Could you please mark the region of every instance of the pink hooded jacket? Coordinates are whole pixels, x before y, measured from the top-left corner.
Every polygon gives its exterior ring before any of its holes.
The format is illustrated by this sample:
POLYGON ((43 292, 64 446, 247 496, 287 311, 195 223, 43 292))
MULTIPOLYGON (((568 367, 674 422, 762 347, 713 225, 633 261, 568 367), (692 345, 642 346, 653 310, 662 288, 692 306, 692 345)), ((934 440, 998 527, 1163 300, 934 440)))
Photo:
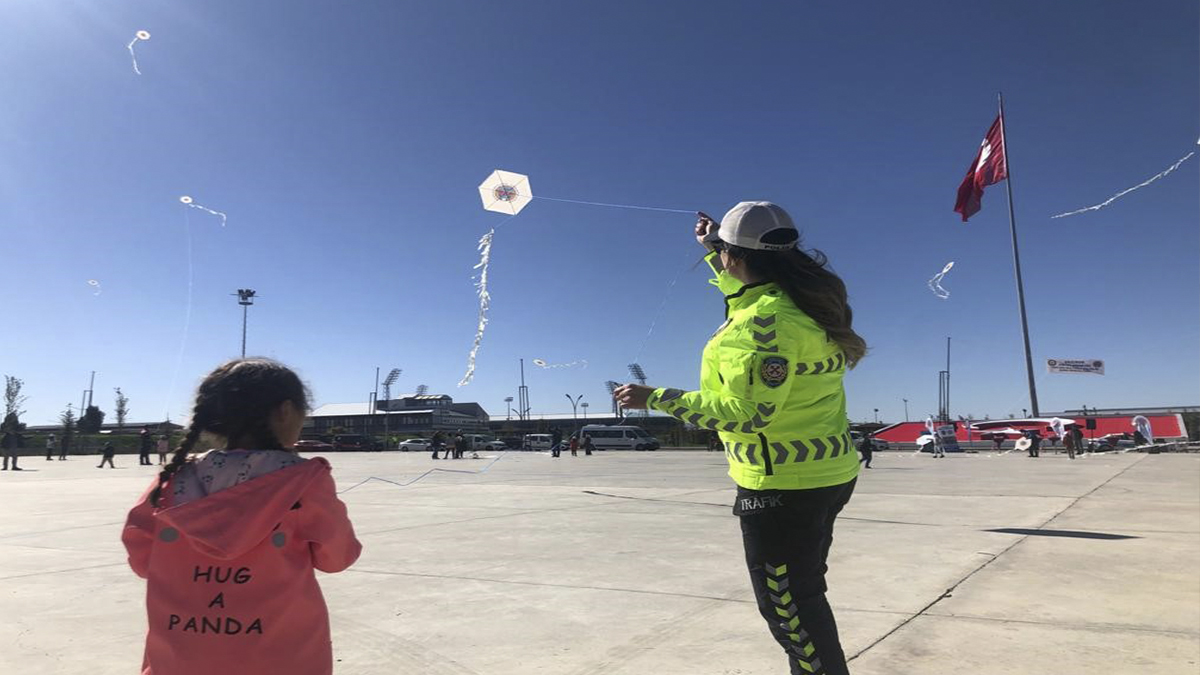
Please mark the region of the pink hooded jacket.
POLYGON ((202 477, 194 464, 177 474, 163 491, 162 507, 155 509, 148 500, 156 481, 130 512, 122 536, 133 572, 147 579, 148 632, 142 675, 227 675, 281 673, 300 675, 327 675, 333 671, 328 612, 313 569, 336 573, 352 565, 361 552, 344 504, 337 497, 329 463, 323 458, 308 459, 252 478, 246 474, 252 458, 265 451, 225 453, 243 462, 236 477, 222 481, 222 476, 238 469, 224 466, 228 457, 202 477), (205 496, 175 506, 175 483, 190 480, 216 487, 205 496))

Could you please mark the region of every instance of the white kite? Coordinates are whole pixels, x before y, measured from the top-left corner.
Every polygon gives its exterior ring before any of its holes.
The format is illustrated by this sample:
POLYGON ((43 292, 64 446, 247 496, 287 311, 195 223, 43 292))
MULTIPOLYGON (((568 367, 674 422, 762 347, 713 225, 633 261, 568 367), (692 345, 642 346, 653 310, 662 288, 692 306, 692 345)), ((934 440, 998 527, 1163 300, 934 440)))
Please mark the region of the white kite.
POLYGON ((952 261, 945 265, 941 272, 937 274, 928 281, 928 286, 938 298, 945 300, 950 296, 950 292, 945 289, 941 286, 941 282, 944 277, 953 267, 955 263, 952 261))
MULTIPOLYGON (((533 198, 528 176, 496 169, 479 186, 479 193, 485 210, 506 214, 510 217, 516 216, 533 198)), ((476 285, 480 301, 477 329, 472 348, 469 354, 467 371, 458 386, 466 386, 473 378, 477 354, 488 322, 487 313, 490 306, 490 294, 487 286, 491 247, 495 231, 494 227, 478 241, 478 249, 481 253, 480 262, 473 268, 481 271, 476 285)))
POLYGON ((202 210, 212 215, 215 215, 221 218, 221 224, 223 228, 226 224, 227 216, 225 213, 211 209, 195 203, 191 196, 184 195, 179 198, 179 201, 185 205, 190 207, 202 210))
POLYGON ((94 279, 89 279, 86 283, 95 289, 93 295, 97 296, 101 294, 102 290, 101 285, 99 281, 94 279))
POLYGON ((532 363, 542 369, 559 369, 577 367, 587 368, 588 364, 588 360, 578 360, 567 363, 552 364, 543 359, 533 359, 532 363))
POLYGON ((533 198, 528 176, 501 170, 496 170, 478 186, 483 206, 487 210, 514 216, 518 214, 533 198))
MULTIPOLYGON (((1195 154, 1194 150, 1183 157, 1167 169, 1139 184, 1118 193, 1101 203, 1072 211, 1052 216, 1051 218, 1055 219, 1074 215, 1090 211, 1100 210, 1125 195, 1148 185, 1176 170, 1180 165, 1195 154)), ((1200 145, 1200 140, 1196 143, 1200 145)))
POLYGON ((144 30, 140 30, 135 33, 135 38, 126 46, 131 55, 134 72, 139 75, 142 74, 139 68, 134 49, 135 44, 140 41, 148 41, 151 36, 149 32, 144 30))

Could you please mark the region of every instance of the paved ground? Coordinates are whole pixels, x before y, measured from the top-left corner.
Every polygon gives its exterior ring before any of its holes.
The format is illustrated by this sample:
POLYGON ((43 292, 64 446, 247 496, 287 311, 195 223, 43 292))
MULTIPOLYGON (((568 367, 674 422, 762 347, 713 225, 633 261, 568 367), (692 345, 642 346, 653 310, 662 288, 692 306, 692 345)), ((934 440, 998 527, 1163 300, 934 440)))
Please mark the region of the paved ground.
MULTIPOLYGON (((608 453, 576 458, 512 452, 482 475, 437 473, 407 488, 372 480, 343 494, 366 549, 352 570, 320 579, 332 611, 338 672, 359 674, 758 675, 786 673, 783 659, 752 604, 722 455, 699 452, 608 453)), ((1063 456, 952 456, 942 460, 881 452, 840 520, 831 563, 831 596, 855 674, 1141 673, 1195 675, 1200 664, 1200 455, 1110 454, 1070 462, 1063 456)), ((121 470, 96 470, 93 457, 53 463, 26 457, 27 472, 0 475, 0 673, 134 673, 139 662, 145 623, 142 582, 126 567, 118 535, 128 505, 146 485, 152 472, 121 456, 121 470)), ((335 474, 343 490, 370 476, 409 481, 434 464, 422 454, 335 455, 335 474)), ((438 466, 478 470, 488 461, 438 462, 438 466)))

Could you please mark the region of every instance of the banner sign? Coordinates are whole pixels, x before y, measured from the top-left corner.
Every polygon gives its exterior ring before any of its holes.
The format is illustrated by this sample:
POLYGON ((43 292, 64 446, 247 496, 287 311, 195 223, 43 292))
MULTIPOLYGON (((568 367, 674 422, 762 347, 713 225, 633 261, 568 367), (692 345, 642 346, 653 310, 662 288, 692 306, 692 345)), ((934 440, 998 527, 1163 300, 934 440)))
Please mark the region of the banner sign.
POLYGON ((1105 366, 1103 360, 1088 359, 1047 359, 1048 373, 1088 374, 1105 375, 1105 366))

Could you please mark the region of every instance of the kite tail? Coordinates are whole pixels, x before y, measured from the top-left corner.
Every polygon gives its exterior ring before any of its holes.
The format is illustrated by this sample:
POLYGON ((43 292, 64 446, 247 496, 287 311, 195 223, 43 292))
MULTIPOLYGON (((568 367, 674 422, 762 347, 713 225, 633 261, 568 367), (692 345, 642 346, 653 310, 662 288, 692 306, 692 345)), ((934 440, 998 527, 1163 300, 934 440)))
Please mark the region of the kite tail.
POLYGON ((1137 185, 1126 189, 1118 193, 1101 203, 1071 211, 1051 216, 1051 220, 1079 214, 1091 211, 1096 211, 1104 208, 1118 199, 1129 193, 1144 187, 1164 177, 1179 168, 1183 163, 1194 155, 1196 151, 1192 151, 1183 157, 1170 167, 1137 185))
POLYGON ((488 275, 492 242, 495 230, 493 229, 480 238, 477 249, 481 252, 480 262, 473 268, 481 270, 477 285, 479 300, 479 310, 477 330, 472 347, 469 354, 467 371, 457 386, 461 387, 467 385, 472 381, 476 365, 476 358, 488 322, 487 313, 490 307, 490 294, 488 290, 488 275))

